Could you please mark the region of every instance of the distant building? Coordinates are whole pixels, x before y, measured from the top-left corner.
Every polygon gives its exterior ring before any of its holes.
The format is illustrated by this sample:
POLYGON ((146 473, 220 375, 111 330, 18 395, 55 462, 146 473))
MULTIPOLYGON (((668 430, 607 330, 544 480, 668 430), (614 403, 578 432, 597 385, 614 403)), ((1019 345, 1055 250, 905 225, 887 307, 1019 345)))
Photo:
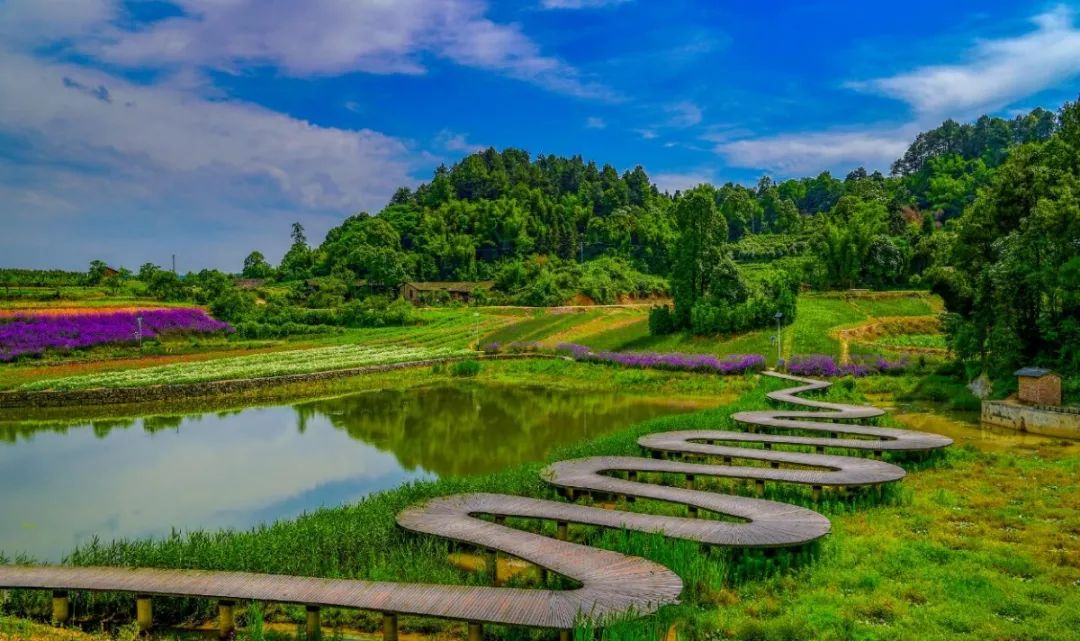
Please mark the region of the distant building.
POLYGON ((260 278, 241 278, 235 280, 234 283, 237 288, 243 290, 256 290, 264 286, 266 282, 266 279, 260 278))
POLYGON ((1019 387, 1018 398, 1021 402, 1030 403, 1039 405, 1060 406, 1062 397, 1061 390, 1061 376, 1049 369, 1034 367, 1026 367, 1018 370, 1014 373, 1018 378, 1019 387))
POLYGON ((113 278, 119 276, 120 271, 110 266, 105 266, 101 273, 103 278, 113 278))
POLYGON ((460 282, 410 282, 405 284, 402 289, 402 296, 414 304, 436 302, 441 299, 457 301, 467 303, 471 302, 474 292, 478 290, 489 290, 494 286, 494 281, 464 281, 460 282))

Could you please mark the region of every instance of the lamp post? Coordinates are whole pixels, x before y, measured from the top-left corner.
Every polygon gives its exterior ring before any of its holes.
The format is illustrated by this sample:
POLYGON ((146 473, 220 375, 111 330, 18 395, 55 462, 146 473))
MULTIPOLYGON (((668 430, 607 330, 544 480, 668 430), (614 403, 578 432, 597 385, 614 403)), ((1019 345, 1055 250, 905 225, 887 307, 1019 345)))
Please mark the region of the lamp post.
POLYGON ((774 317, 777 323, 777 333, 776 337, 777 349, 777 359, 776 366, 778 370, 781 365, 781 321, 783 317, 782 312, 777 312, 774 317))

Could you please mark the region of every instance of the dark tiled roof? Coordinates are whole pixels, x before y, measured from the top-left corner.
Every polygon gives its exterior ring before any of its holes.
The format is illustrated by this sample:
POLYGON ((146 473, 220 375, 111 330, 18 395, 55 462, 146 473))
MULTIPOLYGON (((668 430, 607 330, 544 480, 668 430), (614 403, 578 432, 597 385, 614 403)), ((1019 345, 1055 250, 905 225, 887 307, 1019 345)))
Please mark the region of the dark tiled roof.
POLYGON ((1015 371, 1013 375, 1027 377, 1041 377, 1045 375, 1053 373, 1053 371, 1047 368, 1031 367, 1025 367, 1015 371))
POLYGON ((443 291, 470 292, 476 289, 489 289, 494 285, 494 281, 479 281, 473 282, 466 281, 462 282, 412 282, 405 284, 420 291, 443 291))

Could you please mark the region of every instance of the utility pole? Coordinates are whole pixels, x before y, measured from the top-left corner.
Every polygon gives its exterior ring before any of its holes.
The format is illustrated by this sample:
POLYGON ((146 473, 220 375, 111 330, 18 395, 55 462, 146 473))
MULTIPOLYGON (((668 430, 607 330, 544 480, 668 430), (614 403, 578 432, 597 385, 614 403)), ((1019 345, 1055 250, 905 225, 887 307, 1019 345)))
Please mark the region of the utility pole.
POLYGON ((175 253, 173 254, 172 255, 172 271, 175 275, 176 273, 176 257, 175 253))
POLYGON ((782 357, 781 350, 781 321, 783 317, 782 312, 777 312, 774 317, 777 323, 777 333, 776 337, 777 349, 777 356, 776 367, 779 371, 782 357))

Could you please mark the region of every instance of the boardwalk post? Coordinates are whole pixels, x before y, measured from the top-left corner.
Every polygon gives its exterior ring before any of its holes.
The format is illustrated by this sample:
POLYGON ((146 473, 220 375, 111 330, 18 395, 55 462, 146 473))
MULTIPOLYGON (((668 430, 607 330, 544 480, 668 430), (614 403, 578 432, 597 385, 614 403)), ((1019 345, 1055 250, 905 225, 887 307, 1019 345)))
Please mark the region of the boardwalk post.
POLYGON ((568 522, 564 521, 557 521, 557 539, 563 541, 568 540, 568 522))
POLYGON ((383 613, 383 637, 384 641, 398 641, 398 619, 396 614, 392 613, 383 613))
POLYGON ((63 591, 54 591, 52 597, 52 619, 58 625, 63 626, 68 620, 70 616, 70 606, 67 592, 63 591))
POLYGON ((311 605, 306 605, 306 623, 305 627, 306 637, 309 641, 316 640, 321 638, 321 610, 319 606, 311 605))
POLYGON ((234 601, 220 600, 218 604, 219 610, 219 638, 223 639, 227 639, 231 637, 235 631, 234 601))
POLYGON ((481 623, 477 622, 468 622, 468 641, 483 641, 483 627, 481 623))
POLYGON ((763 496, 765 491, 765 481, 761 479, 757 479, 755 482, 755 492, 757 496, 763 496))
POLYGON ((812 500, 816 503, 821 501, 822 486, 818 485, 814 485, 812 488, 812 500))
POLYGON ((495 587, 500 587, 500 582, 498 568, 498 552, 493 550, 485 553, 485 567, 491 572, 492 585, 495 587))
POLYGON ((685 474, 685 485, 686 489, 694 489, 695 485, 695 476, 692 474, 685 474))
POLYGON ((559 641, 571 641, 573 636, 571 630, 564 629, 559 631, 559 641))
POLYGON ((815 449, 816 453, 820 454, 824 454, 825 452, 825 447, 821 445, 819 445, 815 447, 815 449))
POLYGON ((139 631, 144 633, 149 631, 152 626, 152 603, 150 595, 140 594, 136 598, 136 614, 137 624, 139 631))

